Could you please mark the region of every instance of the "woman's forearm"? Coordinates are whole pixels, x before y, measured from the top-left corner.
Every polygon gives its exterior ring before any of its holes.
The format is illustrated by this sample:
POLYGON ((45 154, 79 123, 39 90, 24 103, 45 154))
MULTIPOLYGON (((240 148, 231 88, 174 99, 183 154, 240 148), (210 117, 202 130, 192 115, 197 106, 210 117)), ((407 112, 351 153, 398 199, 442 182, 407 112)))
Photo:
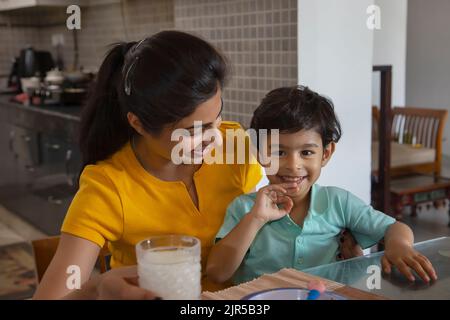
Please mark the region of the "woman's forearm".
POLYGON ((413 245, 414 241, 414 236, 412 230, 405 224, 400 222, 396 222, 389 227, 385 235, 385 244, 387 250, 390 246, 400 245, 413 245))
POLYGON ((229 234, 218 242, 212 249, 209 256, 207 266, 207 274, 210 279, 218 283, 223 283, 230 279, 238 268, 258 232, 264 223, 256 218, 255 219, 251 213, 247 214, 229 234))
POLYGON ((99 275, 90 279, 85 283, 82 285, 80 289, 78 289, 74 290, 65 296, 60 299, 63 300, 93 300, 97 299, 97 287, 99 279, 99 275))
POLYGON ((58 289, 58 286, 54 287, 54 288, 47 286, 45 288, 41 287, 36 292, 33 297, 33 300, 48 300, 52 299, 71 300, 90 300, 97 299, 97 286, 99 282, 100 276, 95 276, 90 279, 81 285, 80 289, 65 290, 65 291, 58 289))

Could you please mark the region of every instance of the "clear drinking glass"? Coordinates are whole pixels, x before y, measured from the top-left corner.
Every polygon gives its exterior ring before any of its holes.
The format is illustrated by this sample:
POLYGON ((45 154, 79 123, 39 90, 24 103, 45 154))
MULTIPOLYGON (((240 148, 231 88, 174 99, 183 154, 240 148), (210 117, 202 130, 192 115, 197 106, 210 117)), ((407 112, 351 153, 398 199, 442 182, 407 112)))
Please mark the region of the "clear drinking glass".
POLYGON ((155 236, 139 242, 136 246, 137 265, 140 287, 147 289, 164 299, 171 300, 195 300, 200 299, 201 287, 200 240, 194 237, 181 235, 168 235, 166 236, 155 236))

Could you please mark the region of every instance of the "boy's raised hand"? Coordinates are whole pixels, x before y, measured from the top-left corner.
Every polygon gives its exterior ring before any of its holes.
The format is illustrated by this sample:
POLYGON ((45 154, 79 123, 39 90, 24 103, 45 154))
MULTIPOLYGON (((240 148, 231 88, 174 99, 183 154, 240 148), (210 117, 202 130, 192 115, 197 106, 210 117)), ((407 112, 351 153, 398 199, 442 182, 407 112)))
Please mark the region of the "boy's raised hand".
POLYGON ((267 222, 280 219, 289 213, 293 207, 293 202, 291 198, 285 195, 287 192, 285 188, 293 188, 297 187, 297 183, 286 183, 282 184, 272 184, 262 188, 258 191, 254 206, 253 207, 249 214, 251 215, 263 224, 267 223, 267 222))
POLYGON ((428 259, 413 248, 412 245, 406 244, 401 244, 390 248, 386 248, 385 253, 381 260, 383 271, 390 275, 392 266, 394 266, 406 277, 411 281, 415 281, 415 278, 412 272, 413 269, 426 284, 431 280, 437 280, 436 272, 428 259))

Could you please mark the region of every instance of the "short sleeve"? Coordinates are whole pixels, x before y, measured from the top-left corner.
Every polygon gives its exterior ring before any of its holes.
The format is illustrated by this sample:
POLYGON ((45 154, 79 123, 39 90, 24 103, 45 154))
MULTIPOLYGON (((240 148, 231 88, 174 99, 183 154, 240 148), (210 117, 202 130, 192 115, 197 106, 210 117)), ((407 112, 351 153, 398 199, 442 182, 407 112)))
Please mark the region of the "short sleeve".
POLYGON ((255 190, 257 185, 260 181, 262 178, 262 167, 257 163, 248 163, 250 164, 246 164, 244 172, 245 172, 243 179, 244 183, 243 188, 244 193, 248 193, 253 191, 255 190))
POLYGON ((246 147, 248 151, 246 155, 246 161, 243 167, 243 175, 242 179, 243 183, 243 189, 244 193, 248 193, 256 190, 257 185, 263 177, 263 171, 261 166, 258 162, 255 156, 251 151, 252 147, 251 146, 251 140, 248 134, 246 134, 246 147))
POLYGON ((364 249, 373 246, 383 238, 387 230, 397 220, 381 212, 376 210, 371 206, 366 204, 359 198, 347 191, 347 201, 345 213, 346 227, 351 230, 352 234, 360 246, 364 249))
POLYGON ((106 240, 111 242, 117 240, 122 236, 123 230, 123 213, 121 199, 114 185, 110 179, 99 165, 90 165, 85 167, 80 178, 80 186, 69 208, 62 226, 61 231, 93 242, 103 248, 106 240))
POLYGON ((240 183, 243 193, 248 193, 256 189, 257 185, 263 176, 263 171, 261 166, 258 162, 252 151, 252 146, 250 136, 242 127, 239 123, 231 121, 223 121, 221 125, 220 129, 224 138, 227 142, 224 142, 224 148, 226 157, 223 161, 229 161, 229 159, 233 159, 233 165, 230 166, 239 174, 240 183), (243 141, 245 145, 243 149, 241 147, 243 141), (228 149, 229 145, 233 148, 228 149), (233 154, 230 156, 229 152, 233 154))
POLYGON ((216 242, 223 238, 232 230, 233 230, 240 221, 251 209, 253 202, 248 196, 244 195, 238 197, 231 202, 227 209, 225 216, 224 221, 216 236, 216 242))

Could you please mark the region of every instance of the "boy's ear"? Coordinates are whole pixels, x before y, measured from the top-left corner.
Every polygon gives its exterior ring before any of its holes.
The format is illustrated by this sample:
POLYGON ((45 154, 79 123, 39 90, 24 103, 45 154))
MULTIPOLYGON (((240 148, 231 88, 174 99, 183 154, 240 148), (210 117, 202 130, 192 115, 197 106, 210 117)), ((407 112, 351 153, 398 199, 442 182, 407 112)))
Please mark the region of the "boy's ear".
POLYGON ((331 158, 335 150, 336 143, 335 142, 331 142, 326 146, 324 148, 322 159, 322 167, 324 167, 328 162, 331 158))

